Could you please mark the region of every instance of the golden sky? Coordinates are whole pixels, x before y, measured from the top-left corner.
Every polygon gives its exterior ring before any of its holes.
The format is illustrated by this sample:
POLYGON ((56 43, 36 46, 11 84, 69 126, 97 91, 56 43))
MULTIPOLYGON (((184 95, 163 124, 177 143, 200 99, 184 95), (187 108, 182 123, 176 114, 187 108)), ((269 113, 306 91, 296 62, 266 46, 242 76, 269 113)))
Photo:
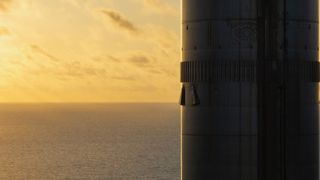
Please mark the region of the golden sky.
POLYGON ((180 0, 0 0, 0 102, 169 102, 177 102, 179 95, 180 29, 180 0))

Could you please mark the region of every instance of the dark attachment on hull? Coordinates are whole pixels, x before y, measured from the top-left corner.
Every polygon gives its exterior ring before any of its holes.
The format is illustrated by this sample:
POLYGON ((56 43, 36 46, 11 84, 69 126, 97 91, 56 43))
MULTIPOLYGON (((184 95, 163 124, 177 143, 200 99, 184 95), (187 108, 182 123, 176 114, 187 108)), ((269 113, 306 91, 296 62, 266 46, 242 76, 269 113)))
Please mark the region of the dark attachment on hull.
POLYGON ((320 79, 318 56, 319 51, 318 40, 318 0, 183 0, 183 20, 182 25, 183 41, 181 73, 182 88, 180 102, 182 106, 182 180, 319 180, 319 91, 318 83, 320 79))

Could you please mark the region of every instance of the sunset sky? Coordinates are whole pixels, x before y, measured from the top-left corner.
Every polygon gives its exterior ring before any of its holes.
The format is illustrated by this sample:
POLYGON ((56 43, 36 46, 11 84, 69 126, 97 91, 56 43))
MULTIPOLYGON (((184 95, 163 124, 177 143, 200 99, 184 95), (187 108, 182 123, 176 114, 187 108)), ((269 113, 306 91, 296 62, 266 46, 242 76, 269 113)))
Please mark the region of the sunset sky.
POLYGON ((180 29, 180 0, 0 0, 0 102, 177 102, 179 95, 180 29))

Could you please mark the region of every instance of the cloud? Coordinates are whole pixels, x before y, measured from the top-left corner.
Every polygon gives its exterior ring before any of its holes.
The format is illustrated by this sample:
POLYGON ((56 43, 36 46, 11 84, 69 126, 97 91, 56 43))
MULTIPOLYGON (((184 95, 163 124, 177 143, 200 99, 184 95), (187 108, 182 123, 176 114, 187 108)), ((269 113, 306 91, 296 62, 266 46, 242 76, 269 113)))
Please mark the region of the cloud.
POLYGON ((121 60, 111 55, 108 55, 108 58, 114 62, 118 62, 116 63, 121 62, 121 60))
POLYGON ((61 74, 66 75, 72 77, 79 77, 96 76, 103 76, 107 73, 106 72, 105 68, 101 67, 95 67, 91 65, 87 64, 85 65, 83 64, 79 61, 73 61, 69 63, 66 63, 64 66, 64 70, 63 68, 61 74))
MULTIPOLYGON (((52 62, 50 66, 46 66, 44 71, 44 67, 43 65, 41 69, 34 70, 35 74, 51 74, 57 77, 61 78, 61 77, 65 78, 70 77, 76 78, 80 78, 92 76, 105 76, 107 72, 105 68, 103 67, 96 67, 91 64, 84 64, 79 61, 76 61, 69 59, 58 58, 58 57, 52 54, 51 54, 42 48, 37 45, 30 45, 31 48, 33 53, 37 53, 51 60, 52 62)), ((27 58, 35 63, 37 62, 32 55, 27 55, 27 58)))
POLYGON ((119 59, 119 58, 112 55, 108 55, 104 56, 98 56, 90 58, 94 61, 94 62, 106 64, 113 63, 121 63, 121 59, 119 59))
POLYGON ((168 3, 163 0, 144 0, 144 5, 148 7, 153 9, 156 13, 166 14, 175 16, 179 16, 180 9, 177 7, 175 7, 168 3))
POLYGON ((131 76, 113 76, 110 78, 116 80, 129 81, 136 81, 136 78, 131 76))
POLYGON ((0 36, 7 36, 11 34, 10 31, 5 27, 1 27, 0 25, 0 36))
POLYGON ((140 29, 125 17, 119 12, 112 10, 104 9, 100 11, 100 12, 107 16, 110 20, 112 24, 119 28, 123 30, 125 30, 133 34, 137 34, 140 33, 140 29))
POLYGON ((24 62, 20 60, 11 60, 10 63, 14 65, 17 65, 23 67, 27 67, 26 64, 22 63, 24 62))
POLYGON ((135 55, 129 58, 129 59, 131 63, 137 66, 148 66, 149 64, 150 62, 151 64, 151 59, 143 55, 135 55))
POLYGON ((60 59, 52 55, 40 47, 36 45, 30 45, 31 48, 33 52, 39 53, 40 54, 50 59, 51 60, 56 62, 60 61, 60 59))
POLYGON ((148 28, 147 26, 148 36, 149 37, 150 37, 149 41, 150 41, 157 44, 162 50, 176 49, 180 47, 178 47, 179 37, 177 34, 170 30, 164 27, 158 26, 149 26, 148 28))
MULTIPOLYGON (((93 0, 62 0, 65 2, 72 5, 73 6, 79 7, 83 6, 88 5, 91 3, 95 3, 94 2, 93 0)), ((104 0, 101 2, 104 2, 109 3, 113 1, 114 0, 104 0)))
MULTIPOLYGON (((81 2, 78 0, 64 0, 65 2, 71 4, 71 5, 79 7, 81 2)), ((86 1, 85 0, 85 2, 86 2, 86 1)))
POLYGON ((66 81, 70 79, 71 78, 76 79, 81 78, 79 79, 84 80, 85 78, 94 77, 92 76, 101 77, 105 77, 107 73, 106 69, 103 67, 96 67, 92 65, 88 64, 83 64, 79 61, 74 61, 68 62, 65 60, 59 64, 54 64, 54 66, 47 66, 41 67, 34 69, 32 69, 29 71, 31 74, 39 76, 39 75, 49 77, 54 77, 60 80, 66 81))
POLYGON ((0 11, 7 11, 9 7, 9 6, 12 2, 12 0, 0 0, 0 11))

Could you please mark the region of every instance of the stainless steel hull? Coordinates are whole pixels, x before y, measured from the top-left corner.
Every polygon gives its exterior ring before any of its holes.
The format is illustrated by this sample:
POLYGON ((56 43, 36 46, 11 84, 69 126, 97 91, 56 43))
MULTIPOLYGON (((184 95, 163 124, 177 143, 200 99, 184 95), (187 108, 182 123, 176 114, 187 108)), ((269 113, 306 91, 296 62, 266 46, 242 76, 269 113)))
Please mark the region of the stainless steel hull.
POLYGON ((182 24, 183 42, 181 70, 181 81, 183 85, 181 93, 182 117, 182 179, 187 180, 319 180, 319 120, 318 93, 319 71, 318 54, 319 50, 318 41, 318 0, 183 0, 183 20, 182 24))

